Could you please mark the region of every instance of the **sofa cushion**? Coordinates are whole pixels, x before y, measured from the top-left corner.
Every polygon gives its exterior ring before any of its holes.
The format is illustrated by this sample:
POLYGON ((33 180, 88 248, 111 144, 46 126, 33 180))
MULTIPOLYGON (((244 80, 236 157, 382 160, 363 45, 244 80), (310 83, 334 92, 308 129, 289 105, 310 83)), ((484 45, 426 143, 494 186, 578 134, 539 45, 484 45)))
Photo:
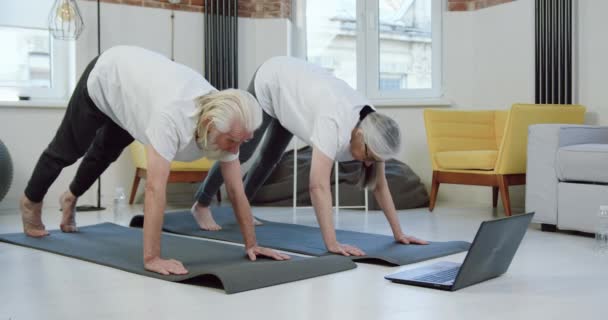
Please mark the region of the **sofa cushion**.
POLYGON ((470 169, 473 170, 492 170, 494 169, 497 157, 497 150, 473 150, 471 151, 451 151, 437 152, 435 155, 435 159, 441 169, 464 170, 470 169))
POLYGON ((575 181, 599 183, 608 183, 608 144, 579 144, 577 145, 572 145, 559 148, 556 161, 556 169, 559 180, 564 181, 575 181))

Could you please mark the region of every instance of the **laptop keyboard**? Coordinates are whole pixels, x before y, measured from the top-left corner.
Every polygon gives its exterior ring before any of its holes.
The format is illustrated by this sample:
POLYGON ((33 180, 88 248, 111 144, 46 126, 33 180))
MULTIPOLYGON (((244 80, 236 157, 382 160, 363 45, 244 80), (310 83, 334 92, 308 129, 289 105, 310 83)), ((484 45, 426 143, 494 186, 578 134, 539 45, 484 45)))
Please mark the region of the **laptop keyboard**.
POLYGON ((454 280, 458 272, 460 267, 456 267, 454 268, 448 269, 433 273, 422 275, 418 277, 414 278, 414 280, 419 281, 433 283, 443 283, 454 280))

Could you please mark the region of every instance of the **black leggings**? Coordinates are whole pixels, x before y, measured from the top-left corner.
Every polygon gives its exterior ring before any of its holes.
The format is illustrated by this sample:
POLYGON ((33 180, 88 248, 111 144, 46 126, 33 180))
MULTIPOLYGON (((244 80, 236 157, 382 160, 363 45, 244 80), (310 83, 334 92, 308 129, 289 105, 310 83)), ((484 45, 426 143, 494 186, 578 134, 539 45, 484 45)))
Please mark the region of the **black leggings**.
POLYGON ((25 190, 25 194, 33 203, 42 201, 49 188, 63 169, 71 165, 84 155, 83 159, 69 187, 71 192, 77 197, 82 195, 106 169, 113 162, 118 158, 124 148, 134 140, 132 136, 99 110, 88 94, 87 83, 88 77, 98 58, 94 58, 87 67, 81 77, 71 97, 64 117, 53 139, 39 159, 25 190))

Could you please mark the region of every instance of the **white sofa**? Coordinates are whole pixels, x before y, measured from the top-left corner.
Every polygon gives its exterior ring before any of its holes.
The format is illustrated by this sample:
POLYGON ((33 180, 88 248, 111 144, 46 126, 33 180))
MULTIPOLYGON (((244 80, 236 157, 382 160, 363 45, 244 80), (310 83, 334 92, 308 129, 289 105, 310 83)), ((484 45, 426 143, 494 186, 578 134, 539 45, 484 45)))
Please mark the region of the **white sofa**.
POLYGON ((538 124, 529 127, 526 184, 526 212, 535 211, 534 222, 541 223, 543 230, 555 230, 556 226, 560 230, 573 230, 585 232, 594 232, 600 205, 608 205, 608 126, 569 125, 559 124, 538 124))

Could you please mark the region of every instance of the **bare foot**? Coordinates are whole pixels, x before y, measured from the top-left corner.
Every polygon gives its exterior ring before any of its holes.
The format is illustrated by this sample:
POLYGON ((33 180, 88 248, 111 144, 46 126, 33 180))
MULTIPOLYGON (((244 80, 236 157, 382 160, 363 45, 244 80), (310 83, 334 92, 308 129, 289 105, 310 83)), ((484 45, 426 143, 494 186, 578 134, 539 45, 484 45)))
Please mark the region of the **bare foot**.
POLYGON ((48 231, 45 230, 45 227, 41 220, 42 202, 35 203, 30 200, 24 195, 20 198, 20 208, 22 217, 23 229, 25 234, 32 237, 43 237, 49 235, 48 231))
POLYGON ((77 199, 70 191, 65 191, 61 196, 59 202, 62 214, 62 220, 60 224, 60 229, 64 232, 69 233, 73 232, 77 232, 77 228, 75 220, 76 210, 75 210, 77 199))
POLYGON ((198 204, 196 201, 191 209, 191 213, 192 213, 200 228, 204 230, 212 231, 216 231, 221 230, 221 226, 218 225, 213 218, 212 214, 209 207, 205 207, 198 204))

